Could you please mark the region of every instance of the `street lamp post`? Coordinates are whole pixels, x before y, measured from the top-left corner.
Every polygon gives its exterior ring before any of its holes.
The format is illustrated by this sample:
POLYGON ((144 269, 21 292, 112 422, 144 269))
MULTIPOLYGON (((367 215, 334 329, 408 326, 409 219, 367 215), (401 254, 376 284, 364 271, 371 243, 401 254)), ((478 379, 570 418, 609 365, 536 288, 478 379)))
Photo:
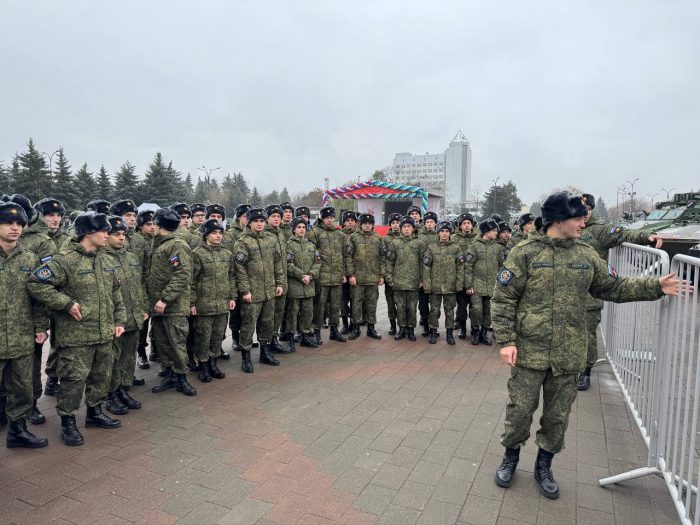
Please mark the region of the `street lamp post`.
POLYGON ((210 169, 203 165, 202 166, 197 168, 197 170, 202 171, 205 175, 205 182, 207 186, 209 186, 211 182, 211 174, 215 171, 220 169, 220 167, 218 167, 210 169))
POLYGON ((651 194, 647 193, 646 195, 651 199, 652 208, 653 210, 655 200, 654 200, 658 193, 651 194))
POLYGON ((668 190, 664 188, 662 188, 660 189, 666 193, 666 200, 668 201, 670 198, 670 192, 675 191, 673 190, 678 189, 675 187, 668 190))
POLYGON ((500 177, 496 177, 492 182, 493 182, 493 214, 497 213, 496 212, 496 205, 497 187, 497 183, 500 177))
POLYGON ((633 221, 634 219, 635 214, 634 203, 634 194, 635 196, 634 187, 635 183, 640 179, 638 178, 633 179, 635 180, 629 181, 625 181, 630 184, 631 188, 630 195, 631 202, 630 203, 630 209, 633 221))
POLYGON ((59 152, 59 150, 57 150, 50 154, 49 154, 45 152, 42 152, 42 156, 44 156, 48 157, 49 161, 49 171, 51 175, 52 173, 52 158, 55 154, 59 152))
POLYGON ((617 187, 617 200, 616 211, 618 218, 619 219, 622 215, 620 211, 620 198, 621 192, 623 196, 624 195, 626 189, 624 185, 622 185, 617 187))

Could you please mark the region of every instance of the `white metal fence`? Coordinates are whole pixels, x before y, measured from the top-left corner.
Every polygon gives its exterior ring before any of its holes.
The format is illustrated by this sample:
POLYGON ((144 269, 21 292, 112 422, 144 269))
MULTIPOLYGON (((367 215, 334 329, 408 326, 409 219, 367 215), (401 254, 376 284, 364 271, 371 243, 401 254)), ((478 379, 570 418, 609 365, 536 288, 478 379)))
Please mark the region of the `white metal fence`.
MULTIPOLYGON (((650 474, 661 475, 666 482, 682 523, 700 525, 700 500, 697 496, 697 487, 700 476, 700 441, 698 437, 700 410, 700 312, 698 308, 700 271, 700 259, 678 254, 671 263, 670 270, 691 284, 680 296, 653 302, 618 304, 607 303, 602 327, 606 346, 606 353, 630 409, 648 446, 649 453, 646 467, 599 480, 602 486, 650 474)), ((610 262, 621 276, 660 276, 670 271, 667 253, 651 248, 626 244, 610 252, 610 262)))

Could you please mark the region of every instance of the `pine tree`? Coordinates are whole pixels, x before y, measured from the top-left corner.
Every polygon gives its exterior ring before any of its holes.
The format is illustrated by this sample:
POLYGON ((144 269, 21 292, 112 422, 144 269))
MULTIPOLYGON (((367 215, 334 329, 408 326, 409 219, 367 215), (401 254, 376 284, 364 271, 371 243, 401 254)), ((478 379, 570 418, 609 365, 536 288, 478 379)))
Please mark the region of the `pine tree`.
POLYGON ((279 204, 280 202, 280 198, 278 193, 275 189, 273 191, 266 195, 263 201, 266 207, 267 206, 273 204, 279 204))
POLYGON ((54 171, 54 188, 53 197, 62 201, 67 209, 71 210, 77 207, 78 201, 78 192, 75 184, 75 180, 69 163, 65 155, 63 147, 60 147, 57 155, 56 168, 54 171))
POLYGON ((261 206, 262 204, 262 198, 257 188, 258 187, 253 187, 252 193, 249 200, 249 204, 252 206, 261 206))
POLYGON ((286 185, 280 193, 279 196, 280 203, 285 202, 291 202, 291 198, 288 192, 288 190, 286 185))
POLYGON ((529 212, 536 216, 536 217, 541 215, 541 207, 540 203, 536 201, 532 203, 530 207, 529 212))
POLYGON ((115 172, 113 195, 114 200, 125 199, 132 199, 139 203, 141 202, 140 190, 138 177, 135 172, 136 167, 127 161, 115 172))
POLYGON ((76 173, 75 176, 75 184, 78 196, 76 208, 77 209, 85 210, 88 202, 97 198, 97 185, 93 175, 88 169, 87 165, 85 162, 76 173))
POLYGON ((199 176, 195 189, 193 198, 193 202, 200 203, 204 203, 208 198, 207 189, 205 183, 199 176))
POLYGON ((172 162, 166 165, 160 152, 158 152, 149 166, 144 178, 143 191, 143 198, 144 202, 154 202, 161 206, 167 206, 183 200, 184 196, 184 187, 179 173, 172 166, 172 162))
POLYGON ((194 193, 194 189, 191 175, 188 171, 186 178, 185 176, 184 184, 185 198, 185 202, 191 203, 196 202, 192 200, 194 193))
POLYGON ((108 174, 103 164, 98 173, 96 181, 96 186, 99 199, 100 198, 111 202, 112 200, 113 188, 112 183, 108 174))
POLYGON ((608 211, 607 206, 602 196, 599 196, 596 202, 595 215, 604 220, 607 221, 609 220, 609 215, 608 211))
POLYGON ((47 167, 46 160, 42 154, 36 148, 32 138, 30 138, 27 147, 27 151, 19 155, 18 159, 20 168, 19 173, 15 180, 15 191, 24 195, 33 202, 37 201, 47 196, 51 195, 53 187, 50 173, 47 167))
POLYGON ((505 221, 510 222, 511 218, 511 212, 518 213, 522 207, 522 203, 517 194, 517 188, 510 180, 506 184, 499 186, 493 186, 485 193, 482 208, 483 217, 488 217, 495 213, 501 216, 505 221))
POLYGON ((10 170, 6 167, 2 161, 0 161, 0 193, 9 195, 14 193, 14 182, 12 179, 12 174, 10 170))

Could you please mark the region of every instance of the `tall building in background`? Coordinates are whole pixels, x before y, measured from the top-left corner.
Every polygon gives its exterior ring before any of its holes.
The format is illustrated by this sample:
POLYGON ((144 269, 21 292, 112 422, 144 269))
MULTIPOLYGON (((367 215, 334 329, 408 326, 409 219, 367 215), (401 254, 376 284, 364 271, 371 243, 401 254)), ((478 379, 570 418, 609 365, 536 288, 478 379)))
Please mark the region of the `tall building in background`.
POLYGON ((390 173, 391 178, 397 182, 418 185, 431 191, 444 195, 445 211, 449 213, 459 213, 472 207, 471 184, 471 166, 472 154, 469 142, 460 129, 455 136, 444 153, 417 155, 405 152, 395 154, 390 173))

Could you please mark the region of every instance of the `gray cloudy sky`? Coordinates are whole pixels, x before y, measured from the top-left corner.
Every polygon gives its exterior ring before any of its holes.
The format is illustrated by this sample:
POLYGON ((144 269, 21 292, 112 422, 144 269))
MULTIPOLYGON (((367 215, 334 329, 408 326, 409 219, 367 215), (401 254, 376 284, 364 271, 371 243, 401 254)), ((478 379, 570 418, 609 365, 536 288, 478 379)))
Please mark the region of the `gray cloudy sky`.
POLYGON ((700 7, 696 1, 429 1, 202 1, 164 0, 106 2, 62 0, 0 0, 0 159, 7 161, 32 135, 44 152, 63 144, 74 167, 85 161, 95 170, 102 162, 111 172, 128 158, 142 172, 157 150, 185 173, 203 165, 242 172, 264 192, 287 185, 291 192, 321 186, 326 175, 332 186, 388 165, 397 151, 441 152, 459 128, 469 137, 473 151, 473 184, 484 190, 495 177, 513 180, 528 203, 550 188, 574 183, 613 202, 619 183, 639 176, 638 195, 658 193, 661 188, 698 189, 697 151, 700 140, 700 7))

